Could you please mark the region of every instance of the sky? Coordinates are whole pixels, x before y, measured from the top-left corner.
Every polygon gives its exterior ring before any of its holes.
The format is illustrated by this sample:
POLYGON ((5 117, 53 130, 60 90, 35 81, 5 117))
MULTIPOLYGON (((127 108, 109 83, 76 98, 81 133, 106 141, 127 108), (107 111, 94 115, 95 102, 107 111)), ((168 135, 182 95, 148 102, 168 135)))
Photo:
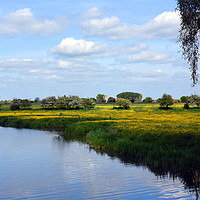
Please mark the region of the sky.
POLYGON ((96 97, 99 93, 114 97, 121 92, 137 92, 142 94, 144 98, 149 96, 155 99, 160 97, 165 93, 170 94, 175 100, 184 95, 199 94, 199 85, 192 87, 192 82, 188 63, 182 58, 181 53, 180 45, 177 41, 177 37, 179 33, 180 22, 178 13, 175 12, 176 4, 175 0, 163 1, 165 0, 128 0, 124 1, 118 0, 58 0, 54 1, 50 0, 8 0, 6 1, 0 0, 0 99, 26 98, 34 100, 36 96, 41 99, 50 96, 77 95, 80 97, 96 97))

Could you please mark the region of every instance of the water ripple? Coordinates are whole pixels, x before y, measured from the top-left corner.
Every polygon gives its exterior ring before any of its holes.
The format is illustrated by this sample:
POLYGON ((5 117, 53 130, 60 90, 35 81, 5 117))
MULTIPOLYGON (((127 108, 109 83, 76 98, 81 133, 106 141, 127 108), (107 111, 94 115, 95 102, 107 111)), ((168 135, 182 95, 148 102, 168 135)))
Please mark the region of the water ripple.
POLYGON ((111 159, 105 155, 100 155, 93 151, 88 151, 88 146, 77 142, 65 142, 55 139, 54 135, 45 132, 21 129, 23 130, 7 128, 0 128, 0 192, 0 199, 6 200, 25 199, 104 199, 153 199, 180 199, 184 200, 189 199, 194 199, 194 194, 188 192, 189 190, 184 189, 184 185, 177 179, 173 180, 167 177, 160 179, 157 177, 146 168, 132 165, 124 165, 117 159, 111 159))

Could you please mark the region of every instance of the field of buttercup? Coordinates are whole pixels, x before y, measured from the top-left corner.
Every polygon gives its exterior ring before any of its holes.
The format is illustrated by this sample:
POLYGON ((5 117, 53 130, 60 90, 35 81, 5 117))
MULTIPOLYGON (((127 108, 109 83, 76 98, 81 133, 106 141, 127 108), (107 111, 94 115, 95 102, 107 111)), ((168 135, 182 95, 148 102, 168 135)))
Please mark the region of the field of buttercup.
POLYGON ((165 110, 159 109, 159 104, 135 104, 131 106, 131 109, 127 110, 113 109, 113 105, 97 105, 95 109, 91 110, 42 110, 38 109, 19 111, 0 111, 0 117, 6 116, 9 117, 14 117, 22 119, 36 119, 59 118, 66 118, 79 119, 79 123, 97 123, 101 122, 106 123, 112 123, 113 126, 119 128, 123 132, 128 132, 129 134, 132 132, 143 132, 175 134, 177 133, 200 134, 200 109, 183 109, 183 104, 177 104, 171 107, 173 109, 165 110))

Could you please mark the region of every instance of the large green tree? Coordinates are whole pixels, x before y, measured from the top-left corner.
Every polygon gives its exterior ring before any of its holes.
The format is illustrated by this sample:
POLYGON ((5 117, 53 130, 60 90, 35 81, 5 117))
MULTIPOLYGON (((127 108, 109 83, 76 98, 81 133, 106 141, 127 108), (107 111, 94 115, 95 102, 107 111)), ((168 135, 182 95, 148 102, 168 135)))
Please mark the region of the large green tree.
POLYGON ((141 101, 142 99, 142 95, 138 93, 130 92, 123 92, 119 94, 118 93, 117 98, 121 98, 128 99, 132 102, 137 101, 141 101))
POLYGON ((104 100, 104 96, 106 95, 102 94, 98 94, 96 97, 96 100, 99 102, 103 102, 104 100))
POLYGON ((200 20, 200 0, 176 0, 177 2, 177 10, 179 11, 180 15, 180 19, 181 21, 178 40, 183 51, 182 54, 183 56, 188 62, 190 64, 191 76, 193 82, 193 86, 197 84, 198 80, 198 71, 199 51, 199 40, 200 20))
POLYGON ((163 95, 160 99, 160 106, 163 107, 164 107, 168 109, 169 106, 172 105, 173 105, 173 100, 172 96, 167 94, 163 94, 163 95))

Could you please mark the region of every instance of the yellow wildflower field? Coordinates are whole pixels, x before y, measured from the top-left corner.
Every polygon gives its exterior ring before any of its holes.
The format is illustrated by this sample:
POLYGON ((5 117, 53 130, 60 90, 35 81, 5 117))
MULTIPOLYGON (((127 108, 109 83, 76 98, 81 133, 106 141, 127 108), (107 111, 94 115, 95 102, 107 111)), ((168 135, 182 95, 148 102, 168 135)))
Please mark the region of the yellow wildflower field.
POLYGON ((0 111, 0 116, 8 116, 26 119, 33 119, 56 118, 81 118, 80 123, 88 123, 109 122, 113 123, 113 126, 120 128, 124 132, 132 132, 139 131, 137 132, 146 131, 158 133, 166 133, 170 134, 183 133, 200 134, 200 109, 191 109, 189 110, 183 109, 183 105, 178 104, 173 106, 172 110, 159 110, 159 105, 155 104, 133 104, 129 110, 121 110, 113 109, 113 105, 97 105, 95 109, 86 111, 84 110, 42 110, 10 111, 0 111))

